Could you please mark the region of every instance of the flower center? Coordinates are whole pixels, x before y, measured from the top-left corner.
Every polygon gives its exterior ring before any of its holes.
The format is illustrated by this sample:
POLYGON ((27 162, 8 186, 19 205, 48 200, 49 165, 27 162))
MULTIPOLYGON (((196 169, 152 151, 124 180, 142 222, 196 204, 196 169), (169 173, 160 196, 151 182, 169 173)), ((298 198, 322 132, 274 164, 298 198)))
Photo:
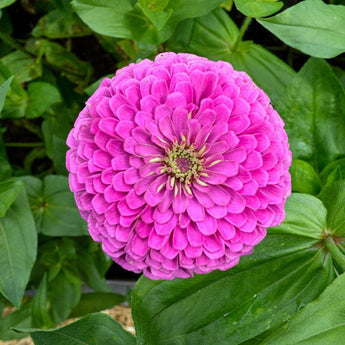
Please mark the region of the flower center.
POLYGON ((181 181, 187 184, 191 184, 192 181, 199 176, 199 171, 203 168, 202 164, 202 160, 199 154, 195 149, 193 145, 187 146, 183 144, 174 143, 166 152, 166 156, 164 160, 165 164, 164 171, 172 175, 173 178, 181 181))

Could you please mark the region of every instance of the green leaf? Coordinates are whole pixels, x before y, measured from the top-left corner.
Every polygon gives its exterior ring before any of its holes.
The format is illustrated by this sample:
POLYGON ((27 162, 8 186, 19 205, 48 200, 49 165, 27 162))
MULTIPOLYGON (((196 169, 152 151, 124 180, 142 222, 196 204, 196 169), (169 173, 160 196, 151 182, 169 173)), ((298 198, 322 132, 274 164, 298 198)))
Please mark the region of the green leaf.
POLYGON ((30 274, 32 268, 36 258, 37 244, 37 238, 35 224, 32 216, 24 189, 21 189, 15 201, 0 220, 0 272, 2 272, 0 276, 0 292, 14 305, 19 308, 30 274))
POLYGON ((138 0, 137 5, 144 13, 150 20, 157 30, 160 31, 164 27, 168 20, 171 16, 174 11, 170 8, 164 12, 170 0, 138 0))
POLYGON ((319 197, 322 200, 328 212, 327 217, 328 232, 332 234, 341 235, 345 235, 345 180, 340 180, 342 181, 337 181, 328 186, 324 187, 319 197))
POLYGON ((92 293, 88 293, 82 294, 81 298, 79 302, 72 311, 69 317, 73 318, 83 316, 92 313, 101 311, 107 309, 112 308, 112 307, 121 303, 125 301, 125 296, 113 293, 97 292, 92 293))
POLYGON ((81 292, 81 281, 67 270, 68 269, 63 269, 49 285, 49 289, 48 296, 50 304, 51 311, 55 325, 65 320, 80 300, 81 292))
POLYGON ((48 295, 47 280, 47 276, 45 273, 38 287, 35 295, 32 301, 32 322, 31 326, 36 327, 53 327, 54 323, 49 313, 49 304, 48 295))
MULTIPOLYGON (((25 113, 25 109, 27 104, 27 98, 28 98, 27 94, 18 81, 14 76, 10 85, 6 98, 3 110, 0 114, 0 118, 14 118, 23 117, 25 113)), ((9 68, 0 61, 0 85, 2 84, 12 77, 13 77, 13 73, 9 69, 9 68)))
POLYGON ((274 101, 283 95, 286 87, 295 75, 294 71, 280 59, 262 47, 251 42, 240 42, 235 50, 235 45, 238 39, 239 31, 236 25, 225 11, 220 8, 208 14, 194 20, 188 20, 181 23, 176 31, 176 35, 167 43, 170 50, 177 51, 188 52, 207 57, 212 60, 221 60, 229 62, 233 65, 235 69, 247 72, 251 77, 270 97, 274 101))
POLYGON ((303 67, 298 74, 292 81, 277 106, 277 110, 285 122, 285 128, 289 138, 290 148, 295 159, 302 159, 312 164, 317 171, 323 168, 332 161, 345 155, 345 142, 343 139, 345 135, 345 95, 344 90, 328 64, 323 60, 311 58, 303 67))
POLYGON ((345 275, 344 273, 331 284, 317 300, 309 304, 304 308, 292 319, 283 327, 276 331, 260 344, 265 345, 336 345, 344 343, 345 325, 345 275))
POLYGON ((0 9, 5 7, 9 6, 15 2, 17 0, 0 0, 0 9))
POLYGON ((3 83, 0 86, 0 115, 6 98, 6 95, 9 89, 11 83, 13 79, 13 76, 12 76, 3 83))
POLYGON ((341 158, 330 163, 322 170, 320 174, 320 178, 322 182, 322 184, 327 186, 331 184, 336 181, 343 180, 345 179, 345 158, 341 158))
POLYGON ((5 158, 0 157, 0 180, 4 181, 6 179, 12 175, 12 169, 10 165, 7 160, 3 159, 5 158))
POLYGON ((62 100, 58 89, 50 83, 37 81, 38 82, 33 82, 29 83, 28 88, 29 101, 26 112, 26 117, 32 119, 40 116, 52 105, 59 102, 62 100))
POLYGON ((32 176, 23 177, 21 178, 25 185, 29 199, 30 204, 35 220, 38 232, 48 236, 78 236, 87 234, 87 227, 86 223, 81 217, 75 203, 73 195, 69 190, 67 177, 55 175, 48 175, 42 181, 32 176))
POLYGON ((283 7, 284 3, 278 0, 233 0, 238 10, 248 17, 255 17, 253 18, 265 17, 275 13, 283 7))
POLYGON ((88 315, 81 319, 71 324, 59 329, 48 330, 28 329, 17 329, 17 331, 30 333, 36 345, 68 345, 78 345, 82 344, 87 345, 102 345, 106 344, 119 345, 136 345, 135 337, 123 329, 120 324, 107 315, 102 313, 96 313, 88 315))
POLYGON ((221 4, 222 0, 179 0, 159 2, 157 1, 141 1, 135 6, 135 1, 119 0, 115 2, 91 0, 75 0, 71 2, 76 12, 81 18, 91 29, 100 34, 115 37, 132 39, 146 43, 159 43, 165 41, 172 36, 178 23, 187 18, 198 17, 210 11, 221 4))
POLYGON ((75 37, 81 37, 86 36, 91 34, 92 32, 79 18, 76 14, 63 12, 59 10, 53 10, 44 16, 40 18, 36 26, 32 31, 32 35, 35 37, 40 37, 44 36, 48 38, 55 39, 75 37))
POLYGON ((339 5, 330 5, 326 4, 321 0, 307 0, 301 2, 270 18, 258 20, 258 22, 275 35, 285 43, 311 56, 323 58, 331 58, 345 52, 345 6, 339 5))
POLYGON ((100 292, 110 292, 112 291, 109 287, 104 277, 105 274, 112 262, 111 260, 107 260, 105 255, 99 246, 93 242, 90 242, 88 238, 87 239, 78 241, 76 244, 77 256, 77 266, 80 274, 84 282, 91 288, 95 291, 100 292))
POLYGON ((142 345, 204 344, 237 345, 262 333, 270 328, 274 328, 293 316, 306 304, 318 297, 321 293, 334 278, 332 259, 328 254, 323 245, 318 245, 326 225, 326 212, 320 200, 312 196, 301 194, 295 194, 287 200, 286 208, 287 216, 282 226, 270 229, 267 238, 254 249, 253 254, 243 257, 239 265, 225 272, 218 271, 188 279, 176 279, 172 281, 153 281, 144 277, 140 278, 132 294, 132 312, 136 327, 138 343, 142 345))
POLYGON ((48 64, 60 71, 61 75, 65 77, 72 82, 78 85, 78 91, 82 92, 85 86, 89 84, 89 80, 92 73, 92 68, 90 63, 81 60, 73 53, 69 51, 59 44, 45 39, 32 39, 27 41, 26 48, 29 52, 39 56, 44 56, 48 64))
POLYGON ((4 216, 6 213, 8 209, 13 203, 16 199, 23 186, 22 182, 17 179, 13 178, 8 179, 3 181, 0 181, 0 218, 4 216))
POLYGON ((261 46, 248 41, 240 43, 237 51, 230 55, 228 61, 233 65, 235 69, 242 70, 248 73, 255 83, 265 91, 271 99, 272 103, 276 105, 280 98, 284 96, 287 87, 296 74, 287 64, 270 52, 261 46))
POLYGON ((70 130, 73 126, 73 122, 75 118, 78 113, 77 111, 73 112, 73 109, 64 106, 61 102, 53 107, 54 116, 46 116, 42 124, 42 130, 44 138, 47 156, 53 160, 55 169, 58 174, 67 175, 66 164, 66 152, 68 148, 66 144, 67 136, 70 130))
POLYGON ((20 310, 16 310, 5 316, 1 318, 0 327, 0 340, 7 341, 13 339, 23 338, 25 336, 22 334, 18 334, 12 330, 13 327, 22 328, 31 327, 31 322, 32 302, 27 302, 21 306, 20 310))
POLYGON ((321 183, 320 178, 313 167, 308 163, 304 161, 300 160, 293 160, 292 164, 290 168, 290 172, 292 181, 292 190, 295 192, 317 195, 321 189, 321 183))
POLYGON ((42 75, 42 66, 41 61, 19 50, 17 50, 3 57, 0 61, 9 68, 10 71, 14 74, 20 84, 34 79, 42 75))

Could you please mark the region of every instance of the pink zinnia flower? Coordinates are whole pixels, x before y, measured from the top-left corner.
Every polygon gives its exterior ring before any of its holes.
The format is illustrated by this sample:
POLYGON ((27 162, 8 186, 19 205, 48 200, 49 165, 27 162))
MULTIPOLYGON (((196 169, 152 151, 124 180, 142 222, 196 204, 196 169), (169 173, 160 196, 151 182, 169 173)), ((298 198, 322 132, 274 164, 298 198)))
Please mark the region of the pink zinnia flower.
POLYGON ((272 107, 266 94, 256 86, 246 73, 235 71, 229 63, 220 61, 216 62, 190 54, 163 53, 157 56, 155 61, 145 60, 120 69, 112 79, 104 79, 99 88, 87 102, 68 137, 67 167, 69 171, 70 188, 74 192, 77 205, 83 218, 88 222, 90 234, 94 240, 102 242, 102 248, 112 259, 126 269, 136 272, 143 272, 148 278, 161 279, 185 278, 197 273, 207 273, 215 269, 226 270, 237 264, 241 256, 249 254, 265 236, 267 227, 279 225, 284 219, 284 204, 291 191, 289 169, 291 154, 281 118, 272 107))

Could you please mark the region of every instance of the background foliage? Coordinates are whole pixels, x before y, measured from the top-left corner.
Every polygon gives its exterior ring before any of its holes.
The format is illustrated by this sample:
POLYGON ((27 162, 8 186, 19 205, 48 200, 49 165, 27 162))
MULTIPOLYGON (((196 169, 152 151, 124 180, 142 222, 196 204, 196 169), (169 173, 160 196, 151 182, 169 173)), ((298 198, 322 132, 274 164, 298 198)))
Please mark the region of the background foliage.
POLYGON ((0 316, 5 306, 16 306, 18 310, 0 319, 0 339, 6 340, 26 335, 14 332, 30 332, 36 344, 135 344, 146 345, 213 344, 274 345, 321 344, 338 345, 343 343, 345 287, 345 73, 345 1, 211 0, 38 0, 30 1, 0 0, 0 316), (66 137, 86 99, 98 86, 102 77, 138 59, 151 58, 161 51, 188 52, 232 63, 236 69, 246 71, 268 95, 285 122, 294 160, 291 168, 293 192, 286 205, 286 219, 281 226, 269 229, 267 238, 236 267, 226 272, 215 272, 185 280, 153 281, 141 276, 132 295, 132 311, 136 326, 136 338, 127 333, 114 321, 102 314, 95 313, 59 330, 43 330, 55 326, 68 317, 94 312, 123 301, 124 297, 113 294, 104 278, 112 262, 87 235, 87 226, 80 217, 68 187, 65 165, 66 137), (87 285, 93 293, 83 294, 82 285, 87 285), (35 297, 25 292, 36 289, 35 297))

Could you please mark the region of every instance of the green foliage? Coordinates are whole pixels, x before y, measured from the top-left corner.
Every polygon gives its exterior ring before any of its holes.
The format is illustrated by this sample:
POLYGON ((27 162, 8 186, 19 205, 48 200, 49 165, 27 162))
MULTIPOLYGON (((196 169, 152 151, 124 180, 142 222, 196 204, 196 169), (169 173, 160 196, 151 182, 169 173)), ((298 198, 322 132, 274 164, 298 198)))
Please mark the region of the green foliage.
POLYGON ((292 6, 289 1, 267 0, 122 0, 114 1, 78 0, 28 1, 0 0, 0 316, 6 306, 17 306, 17 310, 0 318, 0 340, 9 340, 31 334, 35 344, 134 344, 147 345, 220 344, 264 345, 342 344, 344 331, 345 235, 345 72, 341 53, 345 52, 345 1, 304 0, 292 6), (69 188, 65 161, 67 136, 79 112, 105 76, 111 78, 117 69, 139 59, 152 58, 161 51, 187 52, 231 63, 235 69, 245 71, 270 97, 273 105, 284 120, 293 157, 291 172, 293 195, 287 200, 285 221, 278 227, 269 229, 266 239, 248 256, 242 258, 239 265, 225 272, 215 271, 209 274, 170 281, 152 281, 142 276, 136 284, 131 303, 137 338, 124 331, 118 323, 102 313, 91 314, 72 324, 58 329, 51 329, 67 318, 100 311, 125 300, 125 296, 114 294, 107 284, 105 276, 112 262, 88 236, 86 223, 80 216, 69 188), (25 296, 25 291, 34 289, 35 294, 25 296), (91 292, 83 293, 85 284, 91 292))
POLYGON ((289 345, 287 344, 306 345, 341 344, 343 341, 343 336, 345 331, 344 320, 344 315, 343 311, 345 307, 345 274, 342 274, 337 280, 333 282, 319 298, 314 302, 309 304, 302 310, 281 329, 275 332, 262 342, 263 345, 289 345))
POLYGON ((279 14, 270 18, 257 20, 258 22, 288 45, 297 49, 308 55, 321 58, 332 58, 344 52, 345 52, 345 29, 344 25, 345 17, 345 7, 341 5, 327 5, 321 0, 305 0, 279 14))
POLYGON ((56 175, 47 175, 43 181, 32 176, 27 176, 21 178, 25 185, 27 192, 31 209, 35 219, 36 227, 38 232, 48 236, 78 236, 87 234, 87 229, 86 222, 81 217, 76 207, 73 195, 69 192, 67 177, 56 175))
POLYGON ((302 159, 310 163, 316 170, 320 170, 332 161, 345 155, 345 143, 343 139, 345 134, 345 118, 344 114, 345 104, 345 94, 344 89, 328 64, 323 60, 311 58, 303 67, 298 74, 291 82, 287 88, 284 97, 281 98, 277 106, 278 111, 281 115, 286 124, 286 130, 288 134, 290 146, 295 158, 302 159))
POLYGON ((256 17, 254 18, 265 17, 274 14, 282 8, 284 4, 282 1, 276 0, 233 0, 236 6, 240 12, 249 17, 256 17))
POLYGON ((8 196, 11 203, 7 203, 6 207, 8 207, 6 211, 2 208, 2 215, 0 219, 0 270, 2 273, 0 276, 0 291, 15 307, 20 307, 29 277, 32 268, 36 258, 37 244, 37 236, 35 226, 24 189, 19 184, 11 183, 0 190, 1 200, 3 200, 8 196))
POLYGON ((20 330, 22 332, 30 332, 31 335, 36 345, 44 345, 48 344, 55 345, 67 344, 72 345, 77 345, 81 344, 90 345, 101 345, 105 344, 122 345, 135 345, 136 343, 134 336, 127 332, 115 321, 110 316, 100 313, 98 314, 91 314, 72 324, 59 329, 46 331, 34 329, 20 330))

